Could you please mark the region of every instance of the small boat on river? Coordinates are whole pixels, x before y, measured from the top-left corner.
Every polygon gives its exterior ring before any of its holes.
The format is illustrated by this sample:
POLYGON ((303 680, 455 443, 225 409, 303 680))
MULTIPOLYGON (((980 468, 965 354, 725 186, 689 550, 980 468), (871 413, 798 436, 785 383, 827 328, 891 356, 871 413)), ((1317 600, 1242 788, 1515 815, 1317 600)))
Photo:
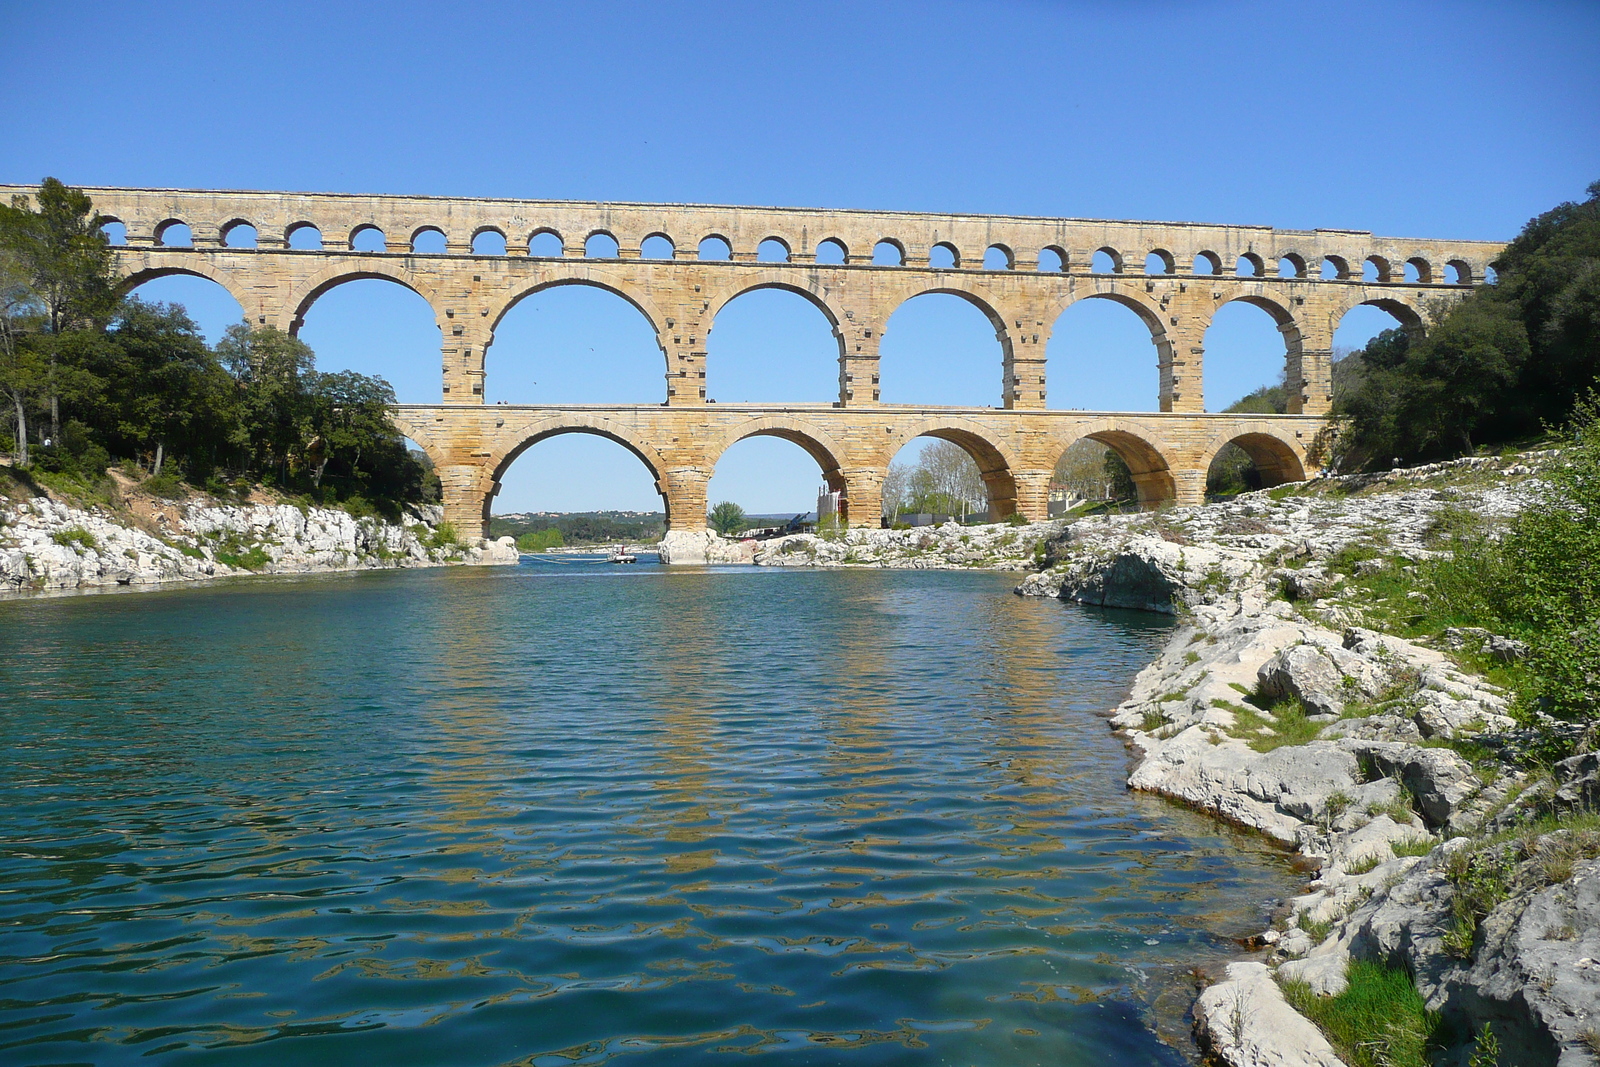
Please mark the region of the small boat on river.
POLYGON ((627 551, 627 545, 616 545, 608 558, 608 562, 615 564, 631 564, 637 562, 637 556, 627 551))

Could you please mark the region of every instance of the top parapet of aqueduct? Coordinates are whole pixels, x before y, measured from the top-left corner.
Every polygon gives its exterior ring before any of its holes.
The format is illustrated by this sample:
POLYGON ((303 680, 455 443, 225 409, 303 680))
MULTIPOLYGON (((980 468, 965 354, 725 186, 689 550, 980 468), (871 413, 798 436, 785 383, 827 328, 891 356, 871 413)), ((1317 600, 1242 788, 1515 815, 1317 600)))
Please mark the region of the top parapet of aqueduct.
MULTIPOLYGON (((953 251, 957 270, 983 269, 985 253, 998 246, 1011 269, 1035 271, 1042 252, 1055 252, 1070 273, 1088 273, 1095 252, 1107 251, 1122 273, 1141 275, 1146 257, 1153 253, 1168 263, 1168 273, 1188 275, 1191 262, 1209 260, 1214 274, 1232 275, 1239 259, 1256 262, 1260 276, 1275 276, 1280 260, 1288 259, 1298 277, 1320 281, 1322 263, 1331 262, 1336 278, 1360 281, 1364 262, 1375 260, 1379 282, 1401 283, 1408 263, 1418 275, 1409 285, 1445 282, 1446 267, 1454 267, 1459 285, 1481 281, 1503 243, 1386 237, 1350 230, 1282 230, 1264 226, 690 204, 655 204, 415 196, 87 187, 99 213, 124 224, 129 246, 159 246, 162 230, 176 222, 188 226, 196 247, 220 247, 229 228, 244 223, 256 228, 260 249, 285 248, 289 231, 307 224, 320 230, 323 251, 348 251, 355 233, 372 227, 383 233, 388 253, 410 254, 412 240, 420 231, 437 230, 445 234, 447 254, 470 254, 474 237, 488 230, 504 236, 509 256, 525 255, 532 236, 549 231, 561 239, 566 256, 581 256, 585 240, 598 233, 615 238, 622 258, 636 258, 645 239, 659 235, 672 241, 675 258, 693 258, 702 239, 718 236, 729 243, 734 261, 754 261, 761 242, 774 238, 787 247, 791 263, 813 263, 818 245, 831 240, 843 245, 851 265, 869 264, 880 241, 901 248, 904 266, 927 268, 930 249, 942 245, 953 251)), ((0 195, 31 194, 31 187, 5 186, 0 195)))

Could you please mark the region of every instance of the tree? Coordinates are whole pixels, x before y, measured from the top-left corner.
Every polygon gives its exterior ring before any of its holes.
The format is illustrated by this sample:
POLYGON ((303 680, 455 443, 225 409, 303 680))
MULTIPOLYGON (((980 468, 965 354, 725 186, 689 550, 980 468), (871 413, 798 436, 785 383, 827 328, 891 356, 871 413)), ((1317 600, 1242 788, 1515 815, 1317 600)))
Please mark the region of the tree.
POLYGON ((744 530, 747 525, 745 512, 738 504, 728 501, 717 503, 709 514, 708 519, 713 529, 723 536, 732 536, 744 530))
POLYGON ((27 407, 42 385, 45 374, 36 352, 23 342, 39 315, 38 306, 24 277, 21 264, 13 254, 0 246, 0 386, 9 402, 14 419, 16 448, 21 466, 29 465, 27 407))

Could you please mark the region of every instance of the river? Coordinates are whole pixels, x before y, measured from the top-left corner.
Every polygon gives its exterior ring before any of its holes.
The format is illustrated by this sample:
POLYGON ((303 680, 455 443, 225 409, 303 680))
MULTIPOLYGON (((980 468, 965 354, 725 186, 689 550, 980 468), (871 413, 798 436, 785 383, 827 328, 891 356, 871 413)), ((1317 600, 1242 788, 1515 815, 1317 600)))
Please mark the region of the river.
POLYGON ((966 572, 568 566, 524 565, 232 581, 192 589, 0 601, 0 1063, 556 1065, 779 1064, 1137 1065, 1187 1063, 1188 970, 1237 952, 1232 938, 1264 927, 1263 902, 1299 888, 1282 854, 1168 803, 1125 791, 1128 756, 1101 717, 1170 634, 1170 619, 1013 597, 1014 576, 966 572))

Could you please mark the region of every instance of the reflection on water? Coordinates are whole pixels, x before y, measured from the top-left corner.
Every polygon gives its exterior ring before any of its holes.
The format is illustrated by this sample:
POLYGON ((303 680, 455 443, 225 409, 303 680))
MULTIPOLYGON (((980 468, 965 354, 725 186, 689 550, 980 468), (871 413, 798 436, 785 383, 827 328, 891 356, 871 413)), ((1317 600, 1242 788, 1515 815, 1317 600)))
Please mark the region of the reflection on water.
POLYGON ((1290 890, 1293 878, 1278 858, 1178 810, 1123 791, 1126 758, 1095 712, 1111 705, 1166 635, 1159 621, 1012 597, 1007 577, 986 574, 524 567, 235 583, 196 591, 0 603, 0 931, 0 1060, 7 1063, 492 1064, 695 1064, 755 1053, 794 1063, 1182 1064, 1189 1050, 1158 1037, 1151 1007, 1192 965, 1228 953, 1230 936, 1260 927, 1258 901, 1290 890))

